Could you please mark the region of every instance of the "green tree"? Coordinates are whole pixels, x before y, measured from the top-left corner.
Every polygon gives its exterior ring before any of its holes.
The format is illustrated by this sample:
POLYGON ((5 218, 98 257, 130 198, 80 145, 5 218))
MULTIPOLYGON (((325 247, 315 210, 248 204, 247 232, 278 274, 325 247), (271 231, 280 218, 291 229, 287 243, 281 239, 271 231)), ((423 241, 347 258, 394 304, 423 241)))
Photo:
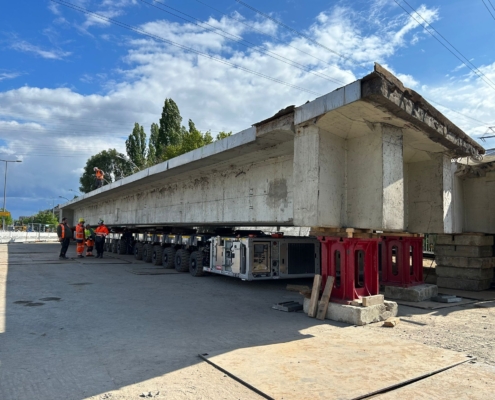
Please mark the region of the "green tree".
POLYGON ((153 143, 156 153, 157 162, 162 162, 165 158, 165 154, 167 146, 178 146, 180 141, 181 131, 181 126, 182 118, 177 104, 171 99, 166 98, 164 104, 159 124, 159 132, 158 137, 155 143, 153 143))
MULTIPOLYGON (((13 224, 13 220, 11 214, 8 215, 10 216, 2 217, 0 219, 0 223, 1 225, 4 219, 5 221, 5 226, 8 226, 13 224)), ((3 209, 5 208, 0 208, 0 211, 7 211, 8 213, 8 210, 3 209)))
POLYGON ((217 141, 223 139, 232 135, 232 132, 226 132, 222 131, 217 134, 216 139, 217 141))
POLYGON ((126 142, 126 151, 129 158, 134 164, 137 168, 142 169, 146 166, 146 135, 142 126, 137 123, 135 123, 133 131, 129 136, 126 142))
POLYGON ((39 213, 33 216, 32 221, 34 223, 38 223, 47 225, 51 225, 58 224, 58 221, 56 216, 50 211, 40 211, 39 213))
POLYGON ((159 132, 159 125, 155 123, 152 123, 150 133, 150 137, 148 142, 147 163, 148 166, 152 166, 156 164, 157 163, 156 150, 156 143, 158 142, 159 132))
POLYGON ((129 162, 121 158, 121 154, 115 149, 110 149, 108 150, 104 150, 88 159, 82 175, 80 178, 80 185, 79 190, 84 193, 88 193, 94 189, 95 180, 94 167, 97 167, 105 172, 105 179, 104 184, 113 182, 131 174, 132 174, 132 168, 129 162))

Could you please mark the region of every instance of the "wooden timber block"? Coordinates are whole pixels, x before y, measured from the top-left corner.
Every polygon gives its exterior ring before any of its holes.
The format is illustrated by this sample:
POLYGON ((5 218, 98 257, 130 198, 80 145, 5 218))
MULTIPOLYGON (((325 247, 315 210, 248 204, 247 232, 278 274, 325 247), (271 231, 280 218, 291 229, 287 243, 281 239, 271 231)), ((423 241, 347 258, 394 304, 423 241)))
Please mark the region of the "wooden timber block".
POLYGON ((316 318, 320 320, 324 320, 326 315, 331 295, 332 290, 334 283, 334 277, 332 276, 328 276, 322 296, 321 300, 318 304, 318 306, 316 318))
POLYGON ((310 289, 308 286, 304 285, 297 285, 289 284, 286 286, 286 290, 291 291, 298 292, 309 291, 310 289))
POLYGON ((387 319, 386 319, 383 324, 382 326, 387 327, 394 327, 400 322, 400 318, 398 317, 391 317, 387 319))
POLYGON ((318 299, 319 297, 321 284, 322 276, 318 274, 317 273, 314 277, 314 279, 313 286, 311 296, 308 313, 308 316, 313 318, 316 316, 318 304, 318 299))
POLYGON ((365 307, 367 307, 380 304, 384 304, 384 295, 380 294, 378 295, 377 295, 362 297, 362 305, 365 307))

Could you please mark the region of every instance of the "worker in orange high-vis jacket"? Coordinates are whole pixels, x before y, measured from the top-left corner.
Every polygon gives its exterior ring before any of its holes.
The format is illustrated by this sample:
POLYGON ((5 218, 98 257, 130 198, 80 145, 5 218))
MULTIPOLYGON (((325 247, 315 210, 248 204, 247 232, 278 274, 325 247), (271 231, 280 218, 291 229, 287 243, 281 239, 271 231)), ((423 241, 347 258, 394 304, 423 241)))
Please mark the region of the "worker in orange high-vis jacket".
POLYGON ((77 257, 79 258, 83 258, 84 247, 85 241, 85 233, 84 218, 80 218, 78 223, 76 227, 76 247, 77 257))
POLYGON ((109 234, 109 230, 104 224, 104 222, 101 218, 98 223, 98 227, 94 231, 96 236, 95 239, 95 245, 97 253, 96 258, 103 258, 104 246, 106 236, 109 234))
POLYGON ((102 187, 104 178, 104 174, 105 175, 103 171, 97 167, 94 167, 95 177, 95 189, 102 187))

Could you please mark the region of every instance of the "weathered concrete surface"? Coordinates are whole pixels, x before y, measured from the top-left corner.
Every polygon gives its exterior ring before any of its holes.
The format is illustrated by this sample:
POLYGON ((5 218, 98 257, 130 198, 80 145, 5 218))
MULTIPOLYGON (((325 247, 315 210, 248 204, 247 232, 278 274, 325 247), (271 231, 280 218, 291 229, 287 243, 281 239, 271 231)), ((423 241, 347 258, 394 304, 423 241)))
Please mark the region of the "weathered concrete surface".
POLYGON ((443 288, 447 288, 464 290, 479 291, 489 289, 493 279, 475 280, 462 278, 454 278, 438 276, 437 279, 437 283, 438 287, 443 288))
POLYGON ((435 245, 435 254, 439 256, 456 257, 477 257, 482 258, 491 257, 493 253, 493 250, 491 246, 461 246, 439 245, 435 245))
POLYGON ((475 280, 491 280, 494 276, 494 272, 493 268, 467 268, 463 267, 443 266, 437 265, 435 269, 436 269, 436 275, 439 277, 456 278, 460 279, 475 280))
POLYGON ((385 298, 390 299, 417 302, 423 301, 429 299, 434 296, 438 295, 438 286, 431 284, 424 284, 405 288, 394 286, 385 286, 385 298))
POLYGON ((392 75, 376 64, 374 72, 364 78, 299 107, 290 107, 240 133, 152 167, 87 194, 62 206, 62 213, 73 221, 82 216, 92 225, 101 217, 109 225, 150 226, 189 225, 252 225, 347 227, 392 231, 408 231, 426 233, 453 232, 457 225, 454 218, 452 157, 483 154, 484 149, 413 91, 405 87, 392 75))
POLYGON ((435 255, 435 259, 436 265, 445 266, 449 266, 461 268, 495 268, 495 257, 480 258, 464 257, 457 257, 435 255))
POLYGON ((485 400, 491 396, 495 391, 495 367, 477 363, 475 364, 463 364, 447 370, 423 380, 419 381, 398 389, 376 396, 374 400, 395 400, 399 399, 416 400, 422 400, 426 399, 433 400, 458 399, 481 400, 485 400))
MULTIPOLYGON (((384 301, 383 304, 379 304, 366 307, 346 305, 330 302, 327 310, 326 319, 339 322, 343 322, 348 324, 360 326, 376 322, 384 321, 386 319, 397 315, 398 309, 397 303, 390 301, 384 301)), ((304 298, 303 309, 306 314, 308 313, 310 299, 304 298)))
POLYGON ((492 246, 494 243, 494 237, 490 235, 479 235, 459 234, 454 235, 437 235, 435 241, 436 245, 449 245, 478 246, 492 246))

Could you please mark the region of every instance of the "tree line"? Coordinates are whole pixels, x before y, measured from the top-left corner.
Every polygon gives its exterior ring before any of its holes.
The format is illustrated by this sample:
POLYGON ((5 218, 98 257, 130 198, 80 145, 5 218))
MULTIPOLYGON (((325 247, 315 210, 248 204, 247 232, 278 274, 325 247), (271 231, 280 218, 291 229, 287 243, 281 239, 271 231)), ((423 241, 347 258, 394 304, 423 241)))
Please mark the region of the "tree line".
POLYGON ((166 98, 159 123, 151 123, 149 139, 146 134, 143 127, 139 123, 135 123, 132 132, 125 141, 127 157, 115 149, 104 150, 88 159, 80 180, 80 191, 86 193, 94 189, 94 166, 102 169, 105 173, 106 184, 123 178, 141 170, 188 152, 229 136, 233 132, 220 132, 214 139, 210 132, 202 133, 196 127, 193 121, 189 118, 187 127, 182 125, 182 118, 177 104, 170 98, 166 98))

